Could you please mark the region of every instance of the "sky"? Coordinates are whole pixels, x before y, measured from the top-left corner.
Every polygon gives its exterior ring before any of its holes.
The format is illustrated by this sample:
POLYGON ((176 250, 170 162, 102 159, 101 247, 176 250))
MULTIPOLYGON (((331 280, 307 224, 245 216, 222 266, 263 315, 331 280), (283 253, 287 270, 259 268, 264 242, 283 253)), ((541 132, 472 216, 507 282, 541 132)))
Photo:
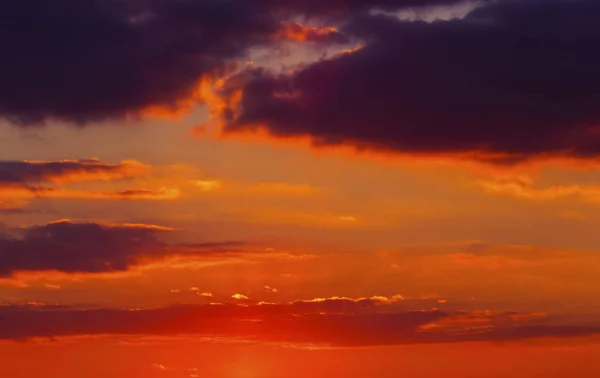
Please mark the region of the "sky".
POLYGON ((599 376, 600 330, 600 235, 600 51, 600 2, 593 0, 369 0, 0 0, 0 45, 3 49, 0 81, 0 376, 10 378, 170 378, 443 377, 586 378, 599 376))

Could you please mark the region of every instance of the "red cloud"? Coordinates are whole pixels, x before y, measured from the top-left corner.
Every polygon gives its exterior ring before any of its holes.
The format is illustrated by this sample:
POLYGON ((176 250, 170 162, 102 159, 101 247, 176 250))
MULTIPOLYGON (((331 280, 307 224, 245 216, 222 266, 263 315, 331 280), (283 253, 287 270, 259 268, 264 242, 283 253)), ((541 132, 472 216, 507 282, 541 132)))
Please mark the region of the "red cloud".
POLYGON ((312 302, 321 304, 310 311, 301 311, 292 304, 252 305, 193 305, 154 309, 76 309, 42 306, 10 306, 0 307, 0 318, 3 326, 0 330, 0 338, 9 339, 99 334, 159 334, 163 335, 192 334, 205 337, 251 340, 257 342, 302 343, 323 344, 337 346, 401 345, 399 344, 514 340, 541 337, 572 337, 600 333, 600 325, 567 325, 555 323, 526 314, 509 313, 499 314, 484 323, 477 321, 486 315, 475 313, 446 313, 439 311, 403 311, 390 306, 386 308, 366 307, 359 312, 349 311, 339 311, 339 306, 330 307, 331 303, 312 302), (429 326, 433 324, 447 322, 461 317, 460 328, 429 326))
POLYGON ((103 180, 110 180, 140 176, 146 172, 147 168, 145 165, 133 160, 124 161, 117 164, 109 164, 96 159, 86 159, 82 160, 42 161, 0 161, 0 186, 23 185, 29 185, 46 182, 59 182, 80 181, 103 180))

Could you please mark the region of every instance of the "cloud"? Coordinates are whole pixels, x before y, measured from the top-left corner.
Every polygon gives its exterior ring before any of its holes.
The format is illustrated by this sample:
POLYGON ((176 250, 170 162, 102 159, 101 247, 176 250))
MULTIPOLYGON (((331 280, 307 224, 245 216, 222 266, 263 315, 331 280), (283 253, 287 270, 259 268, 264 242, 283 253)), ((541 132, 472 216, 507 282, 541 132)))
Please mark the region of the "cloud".
POLYGON ((312 195, 321 193, 324 189, 307 184, 294 184, 282 182, 260 182, 252 185, 248 188, 250 192, 258 194, 275 195, 280 195, 301 196, 312 195))
POLYGON ((35 197, 40 198, 59 198, 82 199, 110 199, 133 200, 173 200, 179 198, 181 194, 179 188, 164 187, 156 189, 150 189, 140 188, 120 190, 79 190, 42 186, 34 187, 0 188, 0 193, 8 197, 15 198, 24 198, 26 199, 35 197))
POLYGON ((7 185, 28 185, 46 182, 59 182, 105 180, 112 180, 126 178, 132 178, 143 174, 148 170, 146 166, 136 161, 132 160, 123 161, 117 164, 109 164, 96 159, 84 159, 82 160, 42 161, 0 161, 0 186, 7 185))
MULTIPOLYGON (((71 182, 94 181, 108 181, 140 177, 148 172, 149 167, 134 160, 128 160, 115 164, 105 163, 96 159, 84 159, 80 160, 44 161, 0 161, 0 193, 9 198, 27 198, 38 197, 61 198, 110 199, 161 200, 175 199, 181 196, 178 188, 170 187, 162 187, 157 189, 141 188, 135 188, 120 190, 83 190, 52 186, 48 186, 47 183, 62 184, 71 182)), ((18 210, 0 206, 0 208, 8 209, 2 212, 13 213, 18 210)))
POLYGON ((585 201, 595 203, 600 203, 600 187, 591 185, 558 185, 542 188, 535 187, 533 179, 527 176, 513 177, 500 177, 490 180, 479 180, 479 185, 486 191, 493 194, 499 194, 511 196, 522 199, 536 201, 548 201, 571 197, 578 197, 585 201))
POLYGON ((217 180, 197 180, 193 182, 201 191, 206 192, 214 191, 219 189, 222 188, 223 184, 221 181, 217 180))
POLYGON ((306 15, 317 17, 324 17, 328 19, 332 19, 347 17, 352 15, 369 13, 373 9, 388 11, 393 11, 408 8, 435 6, 451 5, 464 2, 461 0, 364 0, 333 0, 311 1, 283 0, 263 0, 262 2, 271 8, 280 11, 306 15))
POLYGON ((26 210, 19 208, 0 208, 0 214, 9 215, 21 214, 26 213, 26 210))
POLYGON ((217 243, 197 244, 193 247, 173 245, 168 244, 160 239, 161 234, 169 231, 169 229, 152 225, 103 225, 95 223, 73 223, 67 219, 40 226, 20 229, 13 235, 9 233, 0 234, 0 277, 7 277, 17 272, 56 271, 67 273, 96 273, 125 271, 135 266, 174 255, 199 256, 209 255, 211 251, 220 252, 221 248, 228 246, 231 243, 217 243))
POLYGON ((278 291, 278 289, 274 287, 268 286, 270 285, 265 285, 264 288, 265 291, 271 293, 277 293, 278 291))
MULTIPOLYGON (((6 201, 0 200, 0 214, 5 215, 18 215, 41 214, 47 214, 56 213, 56 210, 40 210, 40 209, 24 207, 22 202, 6 201)), ((7 194, 2 190, 0 189, 0 194, 7 194)))
POLYGON ((49 290, 60 290, 61 288, 61 286, 53 284, 47 283, 45 283, 43 287, 49 290))
POLYGON ((27 309, 23 308, 6 310, 0 308, 0 316, 5 326, 0 331, 0 339, 22 339, 32 337, 45 337, 90 334, 170 334, 193 333, 207 336, 253 338, 265 341, 302 341, 313 338, 320 342, 342 342, 346 332, 350 338, 360 336, 360 331, 379 329, 378 336, 388 325, 393 325, 391 332, 409 333, 420 325, 438 319, 444 315, 438 312, 412 312, 393 314, 368 314, 364 316, 329 315, 325 316, 317 314, 298 317, 293 315, 285 305, 276 309, 263 306, 207 305, 203 306, 190 305, 166 308, 133 310, 123 309, 49 310, 27 309), (304 328, 308 333, 299 334, 304 328))
POLYGON ((164 365, 160 364, 152 364, 151 366, 157 369, 162 371, 166 371, 167 369, 164 365))
POLYGON ((334 28, 319 28, 306 26, 298 23, 286 23, 279 32, 279 37, 283 39, 289 39, 304 42, 318 42, 322 43, 326 42, 333 43, 348 43, 346 37, 334 28))
POLYGON ((149 106, 179 107, 177 100, 188 98, 193 94, 196 82, 203 76, 223 68, 227 62, 240 57, 248 47, 266 43, 279 24, 267 13, 255 11, 249 3, 240 1, 226 2, 216 0, 202 1, 108 2, 61 0, 50 3, 40 0, 7 0, 2 3, 4 12, 11 15, 11 22, 2 24, 0 41, 6 50, 5 70, 0 73, 0 79, 5 85, 0 93, 0 113, 13 122, 24 124, 39 123, 49 119, 59 119, 80 124, 92 121, 121 117, 149 106))
POLYGON ((590 158, 600 156, 600 131, 596 125, 600 122, 600 101, 596 94, 600 81, 600 56, 592 46, 600 42, 600 3, 592 0, 506 0, 483 5, 469 12, 464 18, 436 22, 403 21, 394 16, 363 14, 349 16, 338 30, 362 42, 362 48, 301 67, 292 73, 276 74, 262 68, 250 68, 230 78, 219 91, 227 106, 220 112, 225 134, 266 132, 277 138, 308 137, 315 146, 350 146, 356 149, 427 155, 441 154, 493 163, 512 164, 532 158, 559 156, 590 158))
POLYGON ((383 306, 366 305, 359 311, 343 309, 342 305, 322 306, 328 302, 303 302, 316 304, 314 309, 301 311, 291 303, 263 305, 192 305, 150 309, 110 309, 94 308, 84 309, 25 306, 0 306, 0 319, 5 327, 0 328, 0 339, 20 340, 29 338, 80 335, 115 334, 130 335, 165 335, 188 334, 218 339, 242 339, 258 342, 303 343, 325 344, 337 346, 403 345, 401 344, 515 340, 542 337, 572 337, 594 334, 600 331, 599 326, 571 325, 553 323, 550 318, 512 312, 492 314, 465 311, 454 313, 447 313, 436 310, 409 311, 383 306))
POLYGON ((4 313, 12 311, 29 310, 41 311, 50 310, 60 310, 71 309, 72 307, 56 303, 48 303, 31 301, 25 302, 10 302, 0 301, 0 311, 4 313))
POLYGON ((309 14, 324 19, 349 13, 366 12, 372 7, 382 6, 392 9, 408 6, 455 3, 455 0, 380 0, 376 1, 334 0, 314 2, 268 0, 246 1, 197 0, 117 1, 110 2, 87 0, 3 0, 2 13, 10 15, 11 21, 0 24, 0 43, 4 51, 3 69, 0 73, 0 116, 18 125, 40 124, 48 120, 57 120, 78 124, 121 118, 135 117, 146 112, 156 115, 168 115, 190 107, 197 100, 202 100, 197 91, 198 82, 203 78, 217 75, 228 70, 230 65, 245 57, 250 48, 271 46, 283 37, 304 36, 307 40, 324 42, 337 41, 343 36, 339 33, 302 28, 301 33, 289 21, 301 14, 309 14))
POLYGON ((157 189, 129 189, 118 191, 87 192, 83 196, 83 198, 105 198, 112 199, 110 198, 125 199, 146 199, 144 200, 177 199, 180 195, 180 191, 176 188, 165 187, 157 189))
POLYGON ((119 227, 135 229, 149 230, 162 231, 174 231, 174 228, 156 225, 151 224, 129 223, 124 223, 126 224, 119 225, 115 225, 113 226, 119 227))
POLYGON ((24 214, 32 212, 36 212, 35 211, 22 208, 10 202, 2 201, 0 201, 0 214, 7 215, 13 215, 24 214))

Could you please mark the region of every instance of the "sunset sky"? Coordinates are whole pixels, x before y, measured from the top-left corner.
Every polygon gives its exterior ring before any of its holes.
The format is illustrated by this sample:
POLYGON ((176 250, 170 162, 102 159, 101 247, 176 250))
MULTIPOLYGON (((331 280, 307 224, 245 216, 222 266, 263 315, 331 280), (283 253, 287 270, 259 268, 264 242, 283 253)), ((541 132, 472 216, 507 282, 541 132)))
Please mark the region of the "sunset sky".
POLYGON ((346 377, 469 378, 582 378, 600 377, 600 54, 600 1, 594 0, 57 0, 0 0, 0 377, 13 378, 269 378, 346 377))

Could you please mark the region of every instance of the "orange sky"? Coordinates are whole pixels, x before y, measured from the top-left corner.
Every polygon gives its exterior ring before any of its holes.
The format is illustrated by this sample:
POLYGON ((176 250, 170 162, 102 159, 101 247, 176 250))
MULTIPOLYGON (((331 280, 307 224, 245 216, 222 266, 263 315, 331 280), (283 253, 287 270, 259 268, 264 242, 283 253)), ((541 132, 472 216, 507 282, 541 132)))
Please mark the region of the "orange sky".
MULTIPOLYGON (((309 64, 360 53, 363 43, 347 43, 339 29, 306 20, 307 25, 290 21, 267 33, 268 46, 259 45, 231 68, 195 80, 190 91, 166 104, 150 102, 126 117, 101 118, 84 127, 56 116, 40 127, 24 127, 0 115, 0 378, 209 377, 213 378, 344 377, 476 378, 597 377, 600 372, 595 360, 600 351, 599 294, 600 166, 596 158, 554 149, 545 153, 487 148, 445 150, 428 146, 400 151, 377 136, 370 142, 350 131, 347 138, 309 132, 294 123, 288 133, 274 118, 235 125, 232 120, 243 119, 253 98, 239 67, 267 67, 284 76, 309 64)), ((273 101, 301 98, 299 107, 317 118, 303 93, 281 91, 268 98, 273 101)), ((433 9, 423 18, 461 18, 471 7, 433 9)), ((333 78, 322 87, 339 85, 333 78)), ((398 17, 419 18, 410 12, 398 17)))
MULTIPOLYGON (((2 151, 2 159, 46 161, 92 157, 111 165, 132 159, 145 168, 125 179, 101 174, 80 176, 70 174, 41 180, 54 191, 30 195, 16 187, 2 188, 4 209, 23 208, 2 215, 5 232, 19 234, 14 228, 40 226, 62 219, 64 224, 91 223, 122 228, 127 224, 160 226, 159 239, 172 245, 170 252, 154 256, 143 251, 124 268, 93 273, 56 270, 16 271, 0 279, 1 301, 6 306, 24 306, 21 311, 66 311, 34 309, 28 302, 69 306, 76 312, 95 308, 146 309, 183 305, 208 306, 211 302, 258 308, 249 315, 267 323, 252 341, 242 341, 251 332, 234 325, 219 338, 183 327, 185 335, 147 334, 147 329, 130 335, 86 336, 86 325, 72 334, 52 336, 53 324, 30 340, 26 333, 0 345, 4 359, 0 373, 10 377, 48 376, 185 377, 202 376, 226 377, 383 376, 437 377, 441 374, 460 377, 557 376, 580 370, 586 378, 599 372, 591 362, 598 342, 592 337, 600 285, 597 277, 600 261, 595 253, 598 218, 593 197, 595 168, 576 169, 553 164, 525 167, 505 181, 506 173, 476 169, 467 164, 420 161, 383 162, 367 157, 315 153, 308 149, 232 140, 196 140, 186 130, 203 111, 182 121, 149 120, 129 128, 106 127, 81 131, 58 125, 35 131, 43 140, 23 139, 24 132, 5 126, 1 135, 9 148, 2 151), (439 309, 452 318, 457 310, 471 313, 462 322, 427 319, 436 335, 431 342, 400 333, 391 346, 361 345, 361 333, 377 332, 364 325, 351 325, 328 336, 316 324, 298 323, 291 332, 278 321, 265 319, 259 301, 290 306, 290 302, 339 297, 356 299, 376 297, 397 298, 392 304, 363 309, 368 314, 439 309), (164 188, 177 195, 151 198, 102 194, 137 190, 160 191, 164 188), (511 330, 511 336, 500 335, 505 328, 534 326, 551 327, 527 337, 511 330), (506 321, 479 319, 484 312, 522 314, 506 321), (196 250, 193 244, 237 241, 212 252, 212 247, 196 250), (122 144, 103 143, 118 134, 122 144), (308 335, 299 339, 291 336, 297 331, 308 335)), ((355 311, 342 304, 341 311, 355 311)))

